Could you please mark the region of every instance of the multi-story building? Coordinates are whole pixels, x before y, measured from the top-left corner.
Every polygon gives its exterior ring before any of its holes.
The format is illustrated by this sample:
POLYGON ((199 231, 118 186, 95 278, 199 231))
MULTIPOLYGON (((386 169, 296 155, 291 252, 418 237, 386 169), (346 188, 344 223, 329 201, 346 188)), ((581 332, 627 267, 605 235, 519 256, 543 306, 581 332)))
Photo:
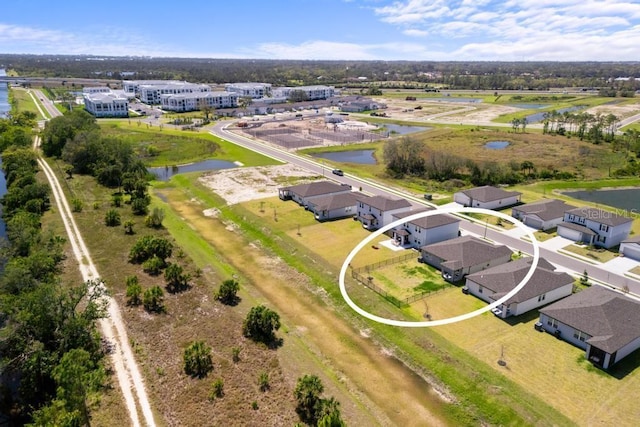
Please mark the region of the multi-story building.
POLYGON ((305 93, 307 101, 308 100, 327 99, 335 96, 335 88, 333 87, 321 85, 315 85, 311 86, 289 87, 280 87, 273 89, 272 93, 273 97, 286 99, 290 97, 291 93, 295 91, 300 91, 305 93))
POLYGON ((96 117, 128 117, 129 104, 127 96, 121 91, 110 91, 108 92, 103 92, 83 93, 85 110, 96 117))
POLYGON ((581 207, 565 211, 562 223, 558 223, 557 230, 558 235, 565 238, 590 245, 598 246, 606 248, 610 248, 618 245, 629 236, 631 229, 633 218, 600 209, 588 207, 581 207))
POLYGON ((216 92, 194 93, 168 94, 162 94, 160 97, 161 108, 164 110, 180 112, 192 111, 201 109, 205 106, 217 109, 220 108, 235 108, 238 104, 238 95, 233 93, 218 91, 216 92))
POLYGON ((265 83, 248 82, 246 83, 231 83, 225 84, 225 90, 228 92, 234 93, 241 97, 249 97, 255 99, 259 99, 270 95, 271 91, 271 84, 265 83))
POLYGON ((167 94, 198 94, 211 92, 211 86, 204 84, 197 84, 184 81, 166 80, 143 80, 141 81, 123 81, 123 91, 129 95, 133 94, 140 99, 140 101, 147 104, 156 105, 161 103, 161 96, 167 94))

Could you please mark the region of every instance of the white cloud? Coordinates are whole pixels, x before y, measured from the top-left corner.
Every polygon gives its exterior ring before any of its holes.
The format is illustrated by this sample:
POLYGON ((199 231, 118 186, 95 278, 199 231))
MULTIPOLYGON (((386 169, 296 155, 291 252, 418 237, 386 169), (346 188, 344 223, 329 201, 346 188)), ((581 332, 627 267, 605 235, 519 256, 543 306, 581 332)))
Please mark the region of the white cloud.
POLYGON ((429 32, 424 30, 412 29, 408 29, 403 31, 403 34, 413 37, 425 37, 429 35, 429 32))

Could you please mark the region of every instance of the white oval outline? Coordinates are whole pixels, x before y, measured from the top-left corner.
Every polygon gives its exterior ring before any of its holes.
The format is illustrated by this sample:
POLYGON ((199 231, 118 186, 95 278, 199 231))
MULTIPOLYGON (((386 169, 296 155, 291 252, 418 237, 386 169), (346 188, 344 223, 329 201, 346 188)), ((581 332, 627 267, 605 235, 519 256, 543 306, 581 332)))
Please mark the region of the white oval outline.
POLYGON ((392 326, 409 327, 428 327, 445 325, 469 319, 488 311, 507 301, 525 286, 535 272, 539 259, 539 244, 532 231, 520 221, 503 213, 482 208, 464 207, 456 207, 452 208, 441 208, 417 213, 395 221, 377 230, 363 240, 349 253, 342 266, 339 278, 339 286, 343 298, 352 309, 361 315, 371 320, 392 326), (381 235, 386 231, 404 223, 421 218, 444 213, 460 213, 458 212, 487 214, 505 219, 524 230, 530 239, 533 246, 533 259, 530 269, 520 283, 503 297, 492 303, 480 309, 453 317, 431 321, 405 321, 388 319, 374 315, 361 308, 353 302, 346 291, 344 279, 349 264, 361 249, 375 238, 381 235))

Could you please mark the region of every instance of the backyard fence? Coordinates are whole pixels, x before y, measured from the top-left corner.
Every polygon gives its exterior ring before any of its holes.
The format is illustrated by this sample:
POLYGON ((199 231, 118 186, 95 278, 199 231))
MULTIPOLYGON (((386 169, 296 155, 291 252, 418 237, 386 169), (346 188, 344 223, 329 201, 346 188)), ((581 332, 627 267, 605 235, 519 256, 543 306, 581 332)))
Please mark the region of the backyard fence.
POLYGON ((357 273, 370 272, 383 267, 399 263, 404 262, 411 259, 416 257, 416 252, 412 251, 410 253, 397 257, 385 260, 379 262, 366 265, 365 266, 353 269, 353 271, 357 273))

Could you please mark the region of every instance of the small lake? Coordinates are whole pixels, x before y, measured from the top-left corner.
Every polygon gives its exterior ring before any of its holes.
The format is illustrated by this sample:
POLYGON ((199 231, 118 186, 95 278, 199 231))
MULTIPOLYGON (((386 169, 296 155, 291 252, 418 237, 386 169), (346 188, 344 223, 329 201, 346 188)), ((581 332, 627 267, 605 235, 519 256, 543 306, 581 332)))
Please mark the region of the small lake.
POLYGON ((509 146, 511 144, 507 141, 490 141, 484 145, 484 147, 490 149, 494 150, 498 150, 503 149, 509 146))
POLYGON ((316 153, 312 154, 313 157, 326 159, 337 162, 364 164, 377 164, 374 154, 374 150, 350 150, 348 151, 330 152, 316 153))
POLYGON ((537 109, 546 108, 550 106, 549 104, 545 104, 527 103, 519 103, 514 104, 506 104, 509 106, 524 109, 537 109))
POLYGON ((444 96, 440 98, 424 98, 425 101, 446 102, 472 103, 481 103, 483 100, 480 98, 470 98, 454 97, 444 96))
POLYGON ((376 125, 380 128, 385 130, 387 132, 396 134, 400 135, 404 135, 417 132, 424 131, 431 129, 431 127, 421 126, 413 126, 403 125, 388 123, 377 123, 376 125))
MULTIPOLYGON (((539 112, 541 113, 536 113, 526 116, 527 122, 530 123, 534 123, 539 122, 543 120, 546 113, 551 113, 549 112, 539 112)), ((573 107, 569 107, 556 110, 559 113, 570 112, 583 109, 586 107, 584 106, 571 106, 573 107)))
POLYGON ((576 199, 597 203, 632 212, 639 213, 640 211, 640 188, 630 188, 626 189, 592 190, 568 191, 562 193, 576 199))
POLYGON ((147 168, 147 171, 155 175, 158 180, 163 181, 167 181, 174 175, 182 173, 193 172, 217 170, 227 169, 237 167, 237 165, 232 162, 220 160, 210 160, 212 159, 203 161, 184 165, 161 167, 153 167, 147 168))

